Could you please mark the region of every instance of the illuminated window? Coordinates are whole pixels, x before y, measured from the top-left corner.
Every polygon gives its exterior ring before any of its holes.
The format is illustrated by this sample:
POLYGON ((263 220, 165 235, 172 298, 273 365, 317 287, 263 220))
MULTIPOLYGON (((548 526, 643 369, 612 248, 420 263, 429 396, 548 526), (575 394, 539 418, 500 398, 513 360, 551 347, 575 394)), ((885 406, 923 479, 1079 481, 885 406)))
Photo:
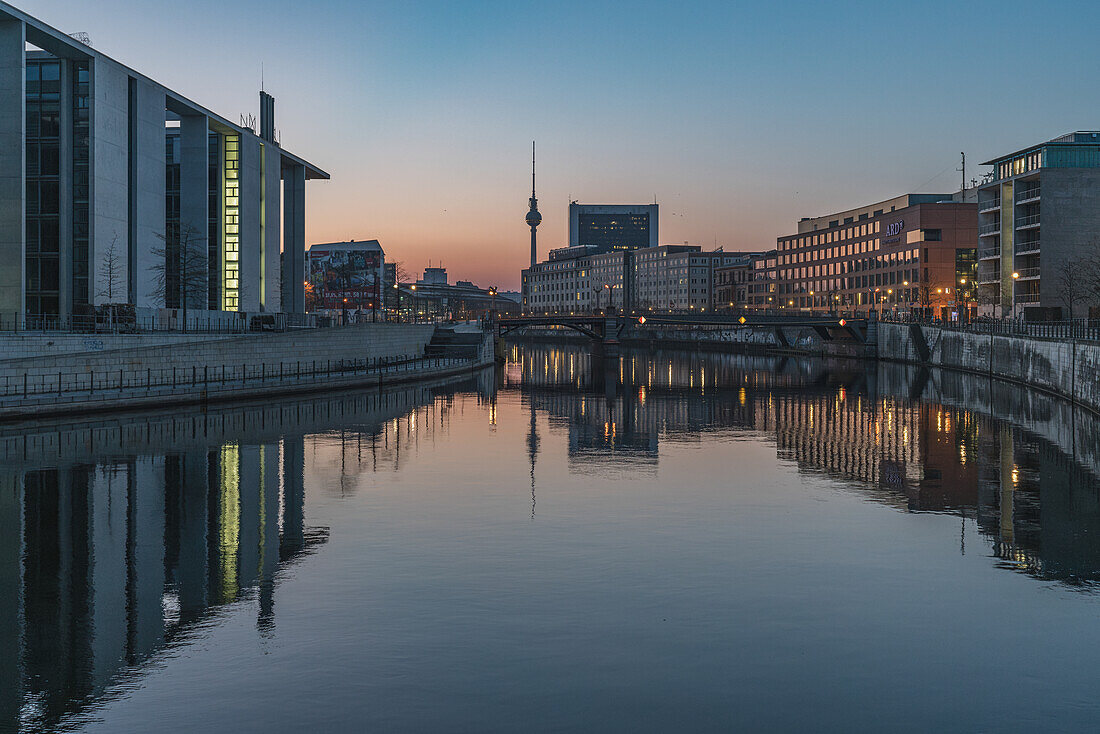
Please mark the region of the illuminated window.
POLYGON ((223 293, 223 309, 230 311, 239 310, 239 182, 238 178, 240 135, 226 135, 224 147, 224 177, 223 200, 224 222, 223 293))

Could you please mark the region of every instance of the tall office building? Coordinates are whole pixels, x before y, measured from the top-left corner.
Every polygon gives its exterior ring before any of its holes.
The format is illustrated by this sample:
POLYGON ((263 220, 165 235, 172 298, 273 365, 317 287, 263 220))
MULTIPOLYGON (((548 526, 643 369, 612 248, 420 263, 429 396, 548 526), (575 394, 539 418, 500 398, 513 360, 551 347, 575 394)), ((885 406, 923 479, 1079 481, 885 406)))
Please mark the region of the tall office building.
POLYGON ((588 246, 599 252, 614 250, 630 250, 658 246, 658 205, 599 205, 571 202, 569 208, 569 247, 588 246))
POLYGON ((231 311, 299 312, 304 311, 305 181, 329 177, 325 172, 281 147, 275 135, 273 98, 261 92, 259 130, 227 120, 76 39, 0 1, 0 314, 7 320, 22 314, 57 319, 88 312, 103 303, 129 303, 140 309, 186 305, 191 308, 231 311))
MULTIPOLYGON (((993 166, 992 179, 979 188, 979 260, 978 277, 983 313, 1007 316, 1037 311, 1046 316, 1070 316, 1064 278, 1079 270, 1082 263, 1095 261, 1100 251, 1100 132, 1078 131, 988 161, 985 165, 993 166)), ((1082 305, 1075 304, 1075 316, 1084 315, 1082 305)))

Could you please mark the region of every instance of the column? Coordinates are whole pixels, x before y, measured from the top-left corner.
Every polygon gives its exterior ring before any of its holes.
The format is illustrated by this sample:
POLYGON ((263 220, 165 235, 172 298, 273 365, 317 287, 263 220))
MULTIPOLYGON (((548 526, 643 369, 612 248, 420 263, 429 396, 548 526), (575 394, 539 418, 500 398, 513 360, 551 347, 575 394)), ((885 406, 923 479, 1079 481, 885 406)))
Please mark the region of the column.
POLYGON ((188 272, 185 284, 186 303, 189 309, 206 309, 208 304, 208 280, 211 275, 208 271, 208 225, 209 179, 208 120, 205 115, 184 115, 180 121, 180 214, 181 243, 188 240, 189 253, 184 253, 188 272))
POLYGON ((0 320, 8 320, 24 312, 25 221, 25 25, 17 21, 0 22, 0 320))
POLYGON ((263 144, 263 205, 262 209, 263 237, 261 308, 267 312, 282 312, 280 233, 280 200, 281 152, 275 144, 263 144))
POLYGON ((282 303, 283 311, 287 313, 305 313, 304 281, 306 276, 305 261, 305 168, 301 164, 285 168, 283 200, 283 270, 285 277, 283 284, 282 303))
POLYGON ((140 307, 164 307, 164 295, 157 283, 164 267, 165 234, 166 162, 165 139, 165 96, 163 90, 143 79, 130 79, 132 97, 130 113, 131 136, 130 175, 131 230, 134 273, 134 304, 140 307))
POLYGON ((96 304, 132 301, 133 289, 130 278, 129 177, 129 78, 125 68, 98 55, 93 62, 91 78, 90 151, 89 185, 90 193, 89 294, 96 304), (110 299, 104 293, 109 261, 114 263, 114 287, 120 291, 110 299))

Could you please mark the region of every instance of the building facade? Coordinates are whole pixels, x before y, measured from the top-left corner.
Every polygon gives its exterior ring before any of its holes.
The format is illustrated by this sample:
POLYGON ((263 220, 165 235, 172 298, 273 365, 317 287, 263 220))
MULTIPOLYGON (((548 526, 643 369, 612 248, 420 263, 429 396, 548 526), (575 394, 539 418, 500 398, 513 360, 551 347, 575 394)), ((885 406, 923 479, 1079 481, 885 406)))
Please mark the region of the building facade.
POLYGON ((708 311, 715 309, 713 282, 715 269, 746 260, 744 253, 705 252, 695 245, 662 245, 657 247, 632 250, 615 250, 593 254, 582 254, 584 247, 567 248, 578 253, 573 257, 566 257, 566 250, 555 251, 557 258, 538 264, 522 272, 524 311, 530 313, 583 313, 608 310, 673 311, 677 312, 708 311))
POLYGON ((831 215, 800 220, 797 234, 778 238, 776 256, 776 301, 780 310, 870 313, 918 313, 944 319, 954 318, 953 314, 974 311, 977 305, 974 284, 977 254, 977 204, 955 201, 951 194, 933 195, 906 194, 893 199, 831 215))
POLYGON ((1100 254, 1100 132, 1078 131, 986 162, 993 167, 991 180, 978 188, 979 244, 978 289, 983 313, 994 316, 1024 315, 1055 318, 1087 315, 1075 281, 1084 263, 1094 262, 1100 254))
POLYGON ((378 240, 353 241, 312 245, 308 252, 307 292, 310 310, 321 309, 340 309, 344 308, 376 311, 382 309, 383 285, 385 277, 385 261, 384 252, 378 240))
POLYGON ((601 252, 616 250, 630 250, 657 246, 659 226, 658 215, 658 205, 612 205, 582 204, 571 202, 569 208, 569 247, 590 246, 601 252))
POLYGON ((231 122, 43 22, 0 1, 0 229, 0 315, 60 319, 91 312, 105 303, 129 303, 138 308, 180 307, 232 311, 304 312, 305 181, 329 176, 325 172, 282 148, 274 136, 273 99, 261 93, 260 132, 231 122))

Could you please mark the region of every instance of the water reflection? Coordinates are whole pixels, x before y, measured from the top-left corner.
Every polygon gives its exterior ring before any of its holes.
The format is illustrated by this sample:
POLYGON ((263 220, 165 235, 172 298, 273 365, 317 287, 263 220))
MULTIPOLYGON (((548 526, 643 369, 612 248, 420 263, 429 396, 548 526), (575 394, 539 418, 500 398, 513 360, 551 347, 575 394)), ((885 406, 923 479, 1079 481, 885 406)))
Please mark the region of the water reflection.
MULTIPOLYGON (((415 452, 422 433, 416 422, 423 415, 429 428, 445 422, 455 389, 478 391, 479 383, 465 382, 442 389, 430 386, 201 411, 144 414, 76 423, 38 423, 0 428, 0 731, 49 729, 80 721, 83 712, 122 692, 157 659, 196 638, 230 606, 244 601, 254 606, 256 634, 262 638, 275 634, 278 580, 289 567, 328 542, 329 528, 310 525, 306 518, 304 470, 307 452, 316 457, 333 444, 341 488, 362 471, 399 470, 403 453, 415 452)), ((482 393, 492 390, 492 378, 481 377, 482 393)), ((325 472, 324 463, 313 461, 313 472, 325 472)))
MULTIPOLYGON (((950 513, 973 522, 1003 567, 1077 586, 1100 582, 1100 468, 1095 417, 1034 391, 968 376, 899 366, 725 354, 631 353, 608 360, 578 349, 527 345, 514 348, 501 380, 505 388, 521 392, 531 413, 529 446, 538 447, 535 412, 546 413, 550 430, 567 432, 571 468, 577 472, 657 473, 660 443, 703 441, 709 433, 736 437, 740 432, 771 435, 778 459, 794 462, 802 472, 832 476, 868 499, 910 512, 950 513)), ((965 553, 965 533, 960 533, 960 551, 965 553)), ((532 492, 535 487, 532 448, 532 492)))
MULTIPOLYGON (((950 528, 937 542, 950 544, 949 564, 929 567, 954 582, 955 553, 986 555, 1001 567, 1063 587, 1090 590, 1100 581, 1100 446, 1096 420, 1044 395, 971 377, 897 367, 719 354, 632 353, 604 360, 580 350, 525 346, 498 371, 467 381, 246 405, 0 428, 0 728, 78 728, 115 700, 137 692, 148 673, 235 619, 246 623, 229 644, 286 638, 293 628, 310 641, 296 651, 319 671, 339 659, 363 675, 329 699, 353 721, 370 706, 416 707, 428 679, 440 682, 440 711, 463 711, 465 686, 498 692, 495 701, 516 701, 511 680, 529 674, 524 692, 552 690, 568 671, 584 670, 596 648, 630 686, 659 698, 667 688, 630 673, 664 666, 690 677, 697 668, 682 649, 736 660, 747 641, 726 637, 732 628, 754 637, 756 620, 787 612, 767 577, 791 570, 767 566, 784 553, 799 555, 820 520, 816 504, 782 487, 801 520, 756 512, 771 487, 743 487, 731 479, 744 467, 720 465, 721 458, 775 456, 753 472, 826 488, 832 504, 874 510, 863 518, 919 521, 879 509, 949 515, 950 528), (317 619, 311 604, 287 592, 294 577, 325 579, 344 621, 317 619), (678 608, 694 622, 676 626, 620 613, 628 596, 639 609, 678 608), (638 624, 624 653, 614 633, 576 638, 576 618, 592 616, 614 631, 638 624), (735 596, 716 595, 732 577, 731 558, 762 565, 738 576, 735 596), (496 681, 483 662, 490 648, 501 660, 522 652, 496 681), (665 532, 664 518, 680 500, 678 481, 688 486, 679 527, 665 532), (639 665, 634 649, 669 643, 653 665, 639 665), (741 521, 761 535, 741 545, 738 532, 721 533, 741 521), (561 663, 542 678, 529 667, 531 658, 561 663), (352 633, 343 625, 370 609, 372 623, 352 633), (710 485, 746 495, 716 502, 710 485), (708 451, 740 441, 747 451, 708 451), (417 477, 395 491, 400 473, 417 477), (700 506, 717 511, 702 523, 700 506)), ((297 694, 299 669, 270 672, 275 697, 297 694)), ((888 548, 858 548, 835 563, 847 568, 888 548)), ((687 687, 726 686, 726 679, 706 672, 687 687)), ((821 569, 803 570, 793 587, 803 589, 821 569)), ((808 605, 837 604, 821 589, 808 605)), ((578 729, 588 721, 555 719, 578 729)), ((966 558, 986 573, 984 558, 966 558)))

